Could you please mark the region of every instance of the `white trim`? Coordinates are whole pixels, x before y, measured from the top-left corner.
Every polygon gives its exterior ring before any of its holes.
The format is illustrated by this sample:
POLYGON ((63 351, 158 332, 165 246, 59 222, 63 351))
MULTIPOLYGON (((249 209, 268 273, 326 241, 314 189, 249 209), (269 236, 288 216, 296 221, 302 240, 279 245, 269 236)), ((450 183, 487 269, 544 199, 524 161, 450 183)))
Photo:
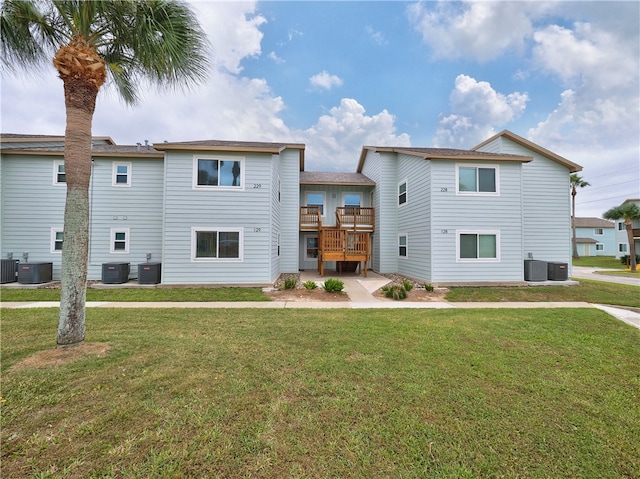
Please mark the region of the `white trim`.
POLYGON ((408 258, 408 234, 406 233, 399 233, 398 236, 398 241, 397 248, 398 258, 400 258, 404 259, 408 258), (401 255, 400 252, 400 247, 403 247, 400 243, 400 238, 402 237, 406 238, 405 239, 405 246, 404 244, 405 251, 405 255, 401 255))
MULTIPOLYGON (((456 163, 455 168, 455 181, 456 195, 465 196, 500 196, 500 169, 498 164, 488 164, 466 163, 456 163), (496 192, 467 191, 460 191, 459 186, 460 186, 459 179, 459 168, 470 168, 494 169, 495 171, 495 184, 496 192)), ((476 174, 476 188, 478 187, 477 182, 479 182, 477 172, 476 174)))
POLYGON ((128 162, 114 161, 112 165, 112 186, 117 187, 130 187, 132 178, 132 163, 128 162), (119 166, 125 166, 127 169, 126 177, 128 181, 125 183, 118 183, 117 178, 119 175, 117 170, 119 166))
POLYGON ((604 234, 604 228, 594 228, 594 235, 599 236, 603 236, 604 234))
POLYGON ((110 228, 110 254, 129 254, 130 236, 130 228, 110 228), (125 245, 125 249, 123 250, 118 249, 118 250, 115 249, 116 237, 116 233, 125 233, 125 239, 124 241, 125 245))
POLYGON ((63 166, 64 168, 64 160, 54 160, 53 167, 53 180, 52 178, 53 185, 57 186, 62 185, 66 185, 66 170, 65 173, 65 181, 63 182, 58 181, 59 167, 59 166, 63 166))
POLYGON ((595 251, 603 251, 605 250, 605 246, 604 243, 596 243, 595 246, 595 251))
POLYGON ((628 254, 629 252, 628 244, 626 243, 618 243, 618 252, 620 253, 624 253, 628 254))
POLYGON ((456 263, 495 263, 500 262, 501 241, 500 240, 500 230, 456 230, 456 263), (460 236, 463 234, 478 235, 494 235, 496 238, 496 258, 460 258, 460 236))
POLYGON ((61 254, 62 250, 63 249, 55 249, 55 245, 57 241, 57 233, 63 233, 63 227, 52 227, 51 229, 50 244, 50 252, 54 254, 61 254))
MULTIPOLYGON (((200 227, 196 226, 191 228, 191 262, 202 263, 210 263, 214 262, 216 263, 243 262, 243 246, 244 228, 215 227, 205 226, 200 227), (196 257, 197 249, 196 232, 238 233, 238 258, 218 258, 204 257, 202 258, 196 257)), ((219 249, 219 245, 218 243, 217 249, 219 249)))
POLYGON ((346 196, 349 195, 358 196, 359 198, 359 202, 358 206, 361 207, 363 206, 363 196, 362 192, 343 192, 342 195, 342 206, 344 207, 348 206, 346 204, 346 196))
POLYGON ((322 196, 322 218, 326 217, 327 211, 326 197, 325 192, 319 191, 306 191, 304 201, 305 199, 305 206, 316 206, 318 205, 314 204, 309 205, 308 200, 308 195, 311 194, 318 194, 322 196))
MULTIPOLYGON (((221 190, 230 191, 243 191, 245 188, 245 157, 225 156, 221 155, 219 156, 193 155, 192 180, 192 188, 196 190, 221 191, 221 190), (239 177, 240 185, 238 186, 232 186, 198 185, 198 160, 224 161, 235 162, 240 162, 240 179, 239 177)), ((218 175, 220 168, 218 163, 218 175)), ((261 187, 265 187, 267 185, 261 185, 261 187)))

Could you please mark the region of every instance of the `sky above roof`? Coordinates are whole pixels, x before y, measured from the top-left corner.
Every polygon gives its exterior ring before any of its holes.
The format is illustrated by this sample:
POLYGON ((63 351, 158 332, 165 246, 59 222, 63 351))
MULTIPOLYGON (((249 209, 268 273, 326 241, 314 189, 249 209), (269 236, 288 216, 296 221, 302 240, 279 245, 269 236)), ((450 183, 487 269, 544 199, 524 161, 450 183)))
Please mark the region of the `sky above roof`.
MULTIPOLYGON (((355 171, 362 145, 471 148, 505 128, 583 166, 580 175, 592 185, 578 191, 577 216, 599 216, 608 208, 640 195, 640 2, 395 2, 372 1, 316 2, 230 2, 190 1, 209 39, 212 68, 207 83, 188 92, 160 90, 143 85, 140 105, 127 107, 108 86, 100 92, 93 123, 93 135, 111 137, 119 144, 171 141, 230 140, 306 143, 306 170, 355 171)), ((65 123, 62 84, 52 67, 36 75, 2 76, 2 132, 64 135, 65 123)))

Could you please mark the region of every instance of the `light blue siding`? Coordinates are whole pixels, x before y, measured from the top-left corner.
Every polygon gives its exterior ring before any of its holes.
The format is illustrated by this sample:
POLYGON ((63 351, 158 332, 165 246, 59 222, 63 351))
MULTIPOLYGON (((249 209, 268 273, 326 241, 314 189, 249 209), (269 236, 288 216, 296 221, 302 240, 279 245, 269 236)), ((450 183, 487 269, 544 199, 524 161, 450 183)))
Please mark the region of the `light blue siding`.
MULTIPOLYGON (((287 149, 278 156, 274 155, 274 164, 277 159, 279 172, 281 197, 279 204, 280 228, 280 251, 279 266, 273 270, 273 280, 277 279, 280 273, 296 273, 298 269, 298 256, 299 208, 299 150, 287 149)), ((274 232, 277 240, 277 232, 274 232)))

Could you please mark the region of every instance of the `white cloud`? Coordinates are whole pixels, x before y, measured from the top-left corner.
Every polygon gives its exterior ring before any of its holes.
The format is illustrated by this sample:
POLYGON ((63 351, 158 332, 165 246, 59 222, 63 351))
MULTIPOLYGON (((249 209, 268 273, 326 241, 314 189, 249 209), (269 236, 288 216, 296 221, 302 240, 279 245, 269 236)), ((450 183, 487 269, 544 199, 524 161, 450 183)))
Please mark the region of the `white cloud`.
POLYGON ((276 53, 272 51, 268 54, 268 58, 272 60, 273 62, 277 64, 281 64, 285 63, 285 60, 277 55, 276 53))
POLYGON ((297 134, 307 143, 307 170, 335 171, 333 170, 354 171, 363 145, 388 146, 410 146, 410 137, 406 134, 396 135, 395 117, 386 110, 372 116, 366 115, 365 108, 353 99, 343 98, 338 106, 331 108, 327 115, 322 115, 314 126, 297 134))
POLYGON ((494 59, 509 51, 520 51, 524 49, 525 40, 533 31, 531 15, 532 10, 540 10, 545 7, 522 2, 470 2, 458 3, 442 1, 436 3, 428 2, 421 2, 410 5, 406 11, 414 27, 423 36, 423 41, 431 47, 434 58, 449 58, 470 57, 482 62, 494 59))
POLYGON ((434 141, 437 146, 443 146, 469 148, 494 134, 494 127, 504 125, 520 116, 524 111, 529 98, 526 93, 515 92, 506 95, 495 91, 488 82, 478 81, 466 75, 461 74, 456 77, 455 86, 450 95, 451 114, 445 116, 440 120, 434 141))
POLYGON ((387 42, 382 32, 374 30, 371 26, 367 25, 365 28, 365 31, 373 41, 375 43, 379 45, 383 45, 387 44, 387 42))
POLYGON ((335 86, 340 86, 344 83, 342 79, 336 75, 329 74, 326 70, 313 76, 309 79, 310 83, 313 87, 329 90, 335 86))

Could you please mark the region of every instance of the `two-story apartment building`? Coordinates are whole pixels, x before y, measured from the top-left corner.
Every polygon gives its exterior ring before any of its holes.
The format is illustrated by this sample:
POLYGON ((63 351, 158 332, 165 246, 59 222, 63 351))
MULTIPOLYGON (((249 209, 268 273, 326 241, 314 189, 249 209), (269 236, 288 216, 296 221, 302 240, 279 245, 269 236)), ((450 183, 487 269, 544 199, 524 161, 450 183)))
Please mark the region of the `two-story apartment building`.
MULTIPOLYGON (((616 259, 630 254, 629 241, 625 223, 623 219, 615 221, 615 253, 616 259)), ((640 220, 632 220, 632 228, 635 245, 636 254, 640 254, 640 220)), ((623 204, 628 203, 633 203, 640 207, 640 198, 631 198, 624 201, 623 204)))
POLYGON ((610 221, 594 217, 575 217, 576 238, 577 250, 579 256, 614 256, 616 250, 615 237, 615 224, 610 221))
MULTIPOLYGON (((398 273, 431 283, 514 282, 523 281, 523 262, 529 258, 570 263, 570 215, 567 191, 569 173, 581 170, 579 166, 506 130, 470 150, 364 146, 355 172, 307 172, 304 163, 305 146, 301 144, 227 141, 203 141, 121 146, 106 137, 93 139, 89 261, 89 279, 100 280, 104 263, 123 262, 132 264, 131 277, 136 278, 135 265, 151 261, 160 262, 162 284, 272 284, 280 274, 313 269, 324 270, 371 269, 383 273, 398 273)), ((64 137, 3 134, 0 167, 1 220, 0 255, 22 261, 53 262, 53 278, 59 278, 63 243, 63 215, 65 198, 64 137)))

